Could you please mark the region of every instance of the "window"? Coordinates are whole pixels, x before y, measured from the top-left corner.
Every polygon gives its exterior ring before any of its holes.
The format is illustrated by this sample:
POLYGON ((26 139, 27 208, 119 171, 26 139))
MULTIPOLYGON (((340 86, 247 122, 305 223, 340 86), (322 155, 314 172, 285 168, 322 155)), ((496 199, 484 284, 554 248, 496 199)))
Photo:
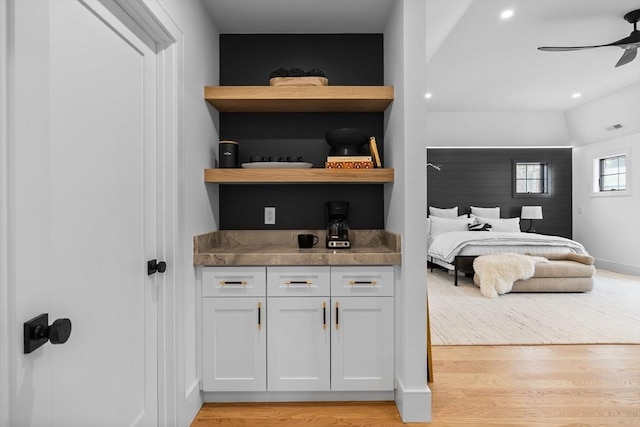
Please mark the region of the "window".
POLYGON ((515 194, 544 194, 548 193, 548 167, 546 163, 534 162, 515 162, 515 194))
POLYGON ((615 191, 622 191, 626 190, 626 155, 615 155, 617 156, 603 158, 599 159, 598 174, 598 192, 615 191))

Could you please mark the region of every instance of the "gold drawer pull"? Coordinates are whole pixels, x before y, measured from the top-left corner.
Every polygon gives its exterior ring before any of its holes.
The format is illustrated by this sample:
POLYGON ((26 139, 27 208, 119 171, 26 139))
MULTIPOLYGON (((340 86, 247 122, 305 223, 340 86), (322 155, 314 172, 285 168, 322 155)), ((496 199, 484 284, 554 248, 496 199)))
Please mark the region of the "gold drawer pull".
POLYGON ((239 281, 228 281, 222 280, 221 282, 220 280, 220 284, 223 288, 226 285, 241 285, 245 286, 249 283, 245 280, 239 281))
POLYGON ((292 285, 299 284, 305 284, 310 286, 314 283, 313 282, 312 280, 304 280, 296 281, 289 280, 285 281, 285 283, 287 286, 294 284, 292 285))
POLYGON ((369 284, 373 286, 377 285, 377 281, 373 280, 367 281, 360 281, 350 280, 349 283, 351 286, 359 284, 369 284))

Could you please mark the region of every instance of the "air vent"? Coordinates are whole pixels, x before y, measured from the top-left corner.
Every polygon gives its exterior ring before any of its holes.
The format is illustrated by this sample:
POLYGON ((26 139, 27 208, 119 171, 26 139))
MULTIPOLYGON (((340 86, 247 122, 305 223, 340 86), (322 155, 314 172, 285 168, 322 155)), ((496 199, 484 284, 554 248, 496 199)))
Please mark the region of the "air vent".
POLYGON ((616 124, 611 126, 610 126, 606 128, 606 130, 611 131, 617 130, 623 128, 623 125, 621 124, 616 124))

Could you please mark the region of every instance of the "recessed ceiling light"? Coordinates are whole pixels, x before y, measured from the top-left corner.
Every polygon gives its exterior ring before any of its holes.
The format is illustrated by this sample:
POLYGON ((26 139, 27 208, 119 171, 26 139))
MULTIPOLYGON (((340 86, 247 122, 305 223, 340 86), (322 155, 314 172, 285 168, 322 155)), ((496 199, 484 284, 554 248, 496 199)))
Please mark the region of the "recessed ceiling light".
POLYGON ((579 98, 581 97, 581 93, 577 92, 572 94, 572 98, 579 98))
POLYGON ((432 93, 427 92, 427 94, 426 92, 424 96, 425 98, 426 99, 431 99, 432 97, 432 93))
POLYGON ((510 10, 505 10, 501 12, 500 17, 501 19, 505 20, 509 19, 513 16, 514 12, 515 11, 508 9, 510 10))

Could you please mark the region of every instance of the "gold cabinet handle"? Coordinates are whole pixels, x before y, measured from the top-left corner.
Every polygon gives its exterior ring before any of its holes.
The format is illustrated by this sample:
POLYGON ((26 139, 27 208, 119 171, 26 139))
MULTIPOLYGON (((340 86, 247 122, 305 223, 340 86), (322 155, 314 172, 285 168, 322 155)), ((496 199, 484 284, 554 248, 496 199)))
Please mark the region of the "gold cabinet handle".
POLYGON ((350 280, 349 283, 351 286, 359 284, 369 284, 373 286, 375 286, 377 283, 378 282, 374 280, 362 281, 350 280))
POLYGON ((301 280, 297 281, 293 280, 288 280, 284 282, 287 286, 298 284, 305 284, 310 286, 314 283, 313 282, 312 280, 301 280))
POLYGON ((257 327, 260 331, 261 327, 261 306, 262 306, 261 302, 258 302, 257 307, 258 318, 257 327))
POLYGON ((323 313, 323 329, 326 329, 326 302, 324 302, 322 303, 323 313))
POLYGON ((239 281, 228 281, 222 280, 221 279, 220 284, 223 288, 226 285, 241 285, 245 286, 249 283, 245 280, 239 281))

